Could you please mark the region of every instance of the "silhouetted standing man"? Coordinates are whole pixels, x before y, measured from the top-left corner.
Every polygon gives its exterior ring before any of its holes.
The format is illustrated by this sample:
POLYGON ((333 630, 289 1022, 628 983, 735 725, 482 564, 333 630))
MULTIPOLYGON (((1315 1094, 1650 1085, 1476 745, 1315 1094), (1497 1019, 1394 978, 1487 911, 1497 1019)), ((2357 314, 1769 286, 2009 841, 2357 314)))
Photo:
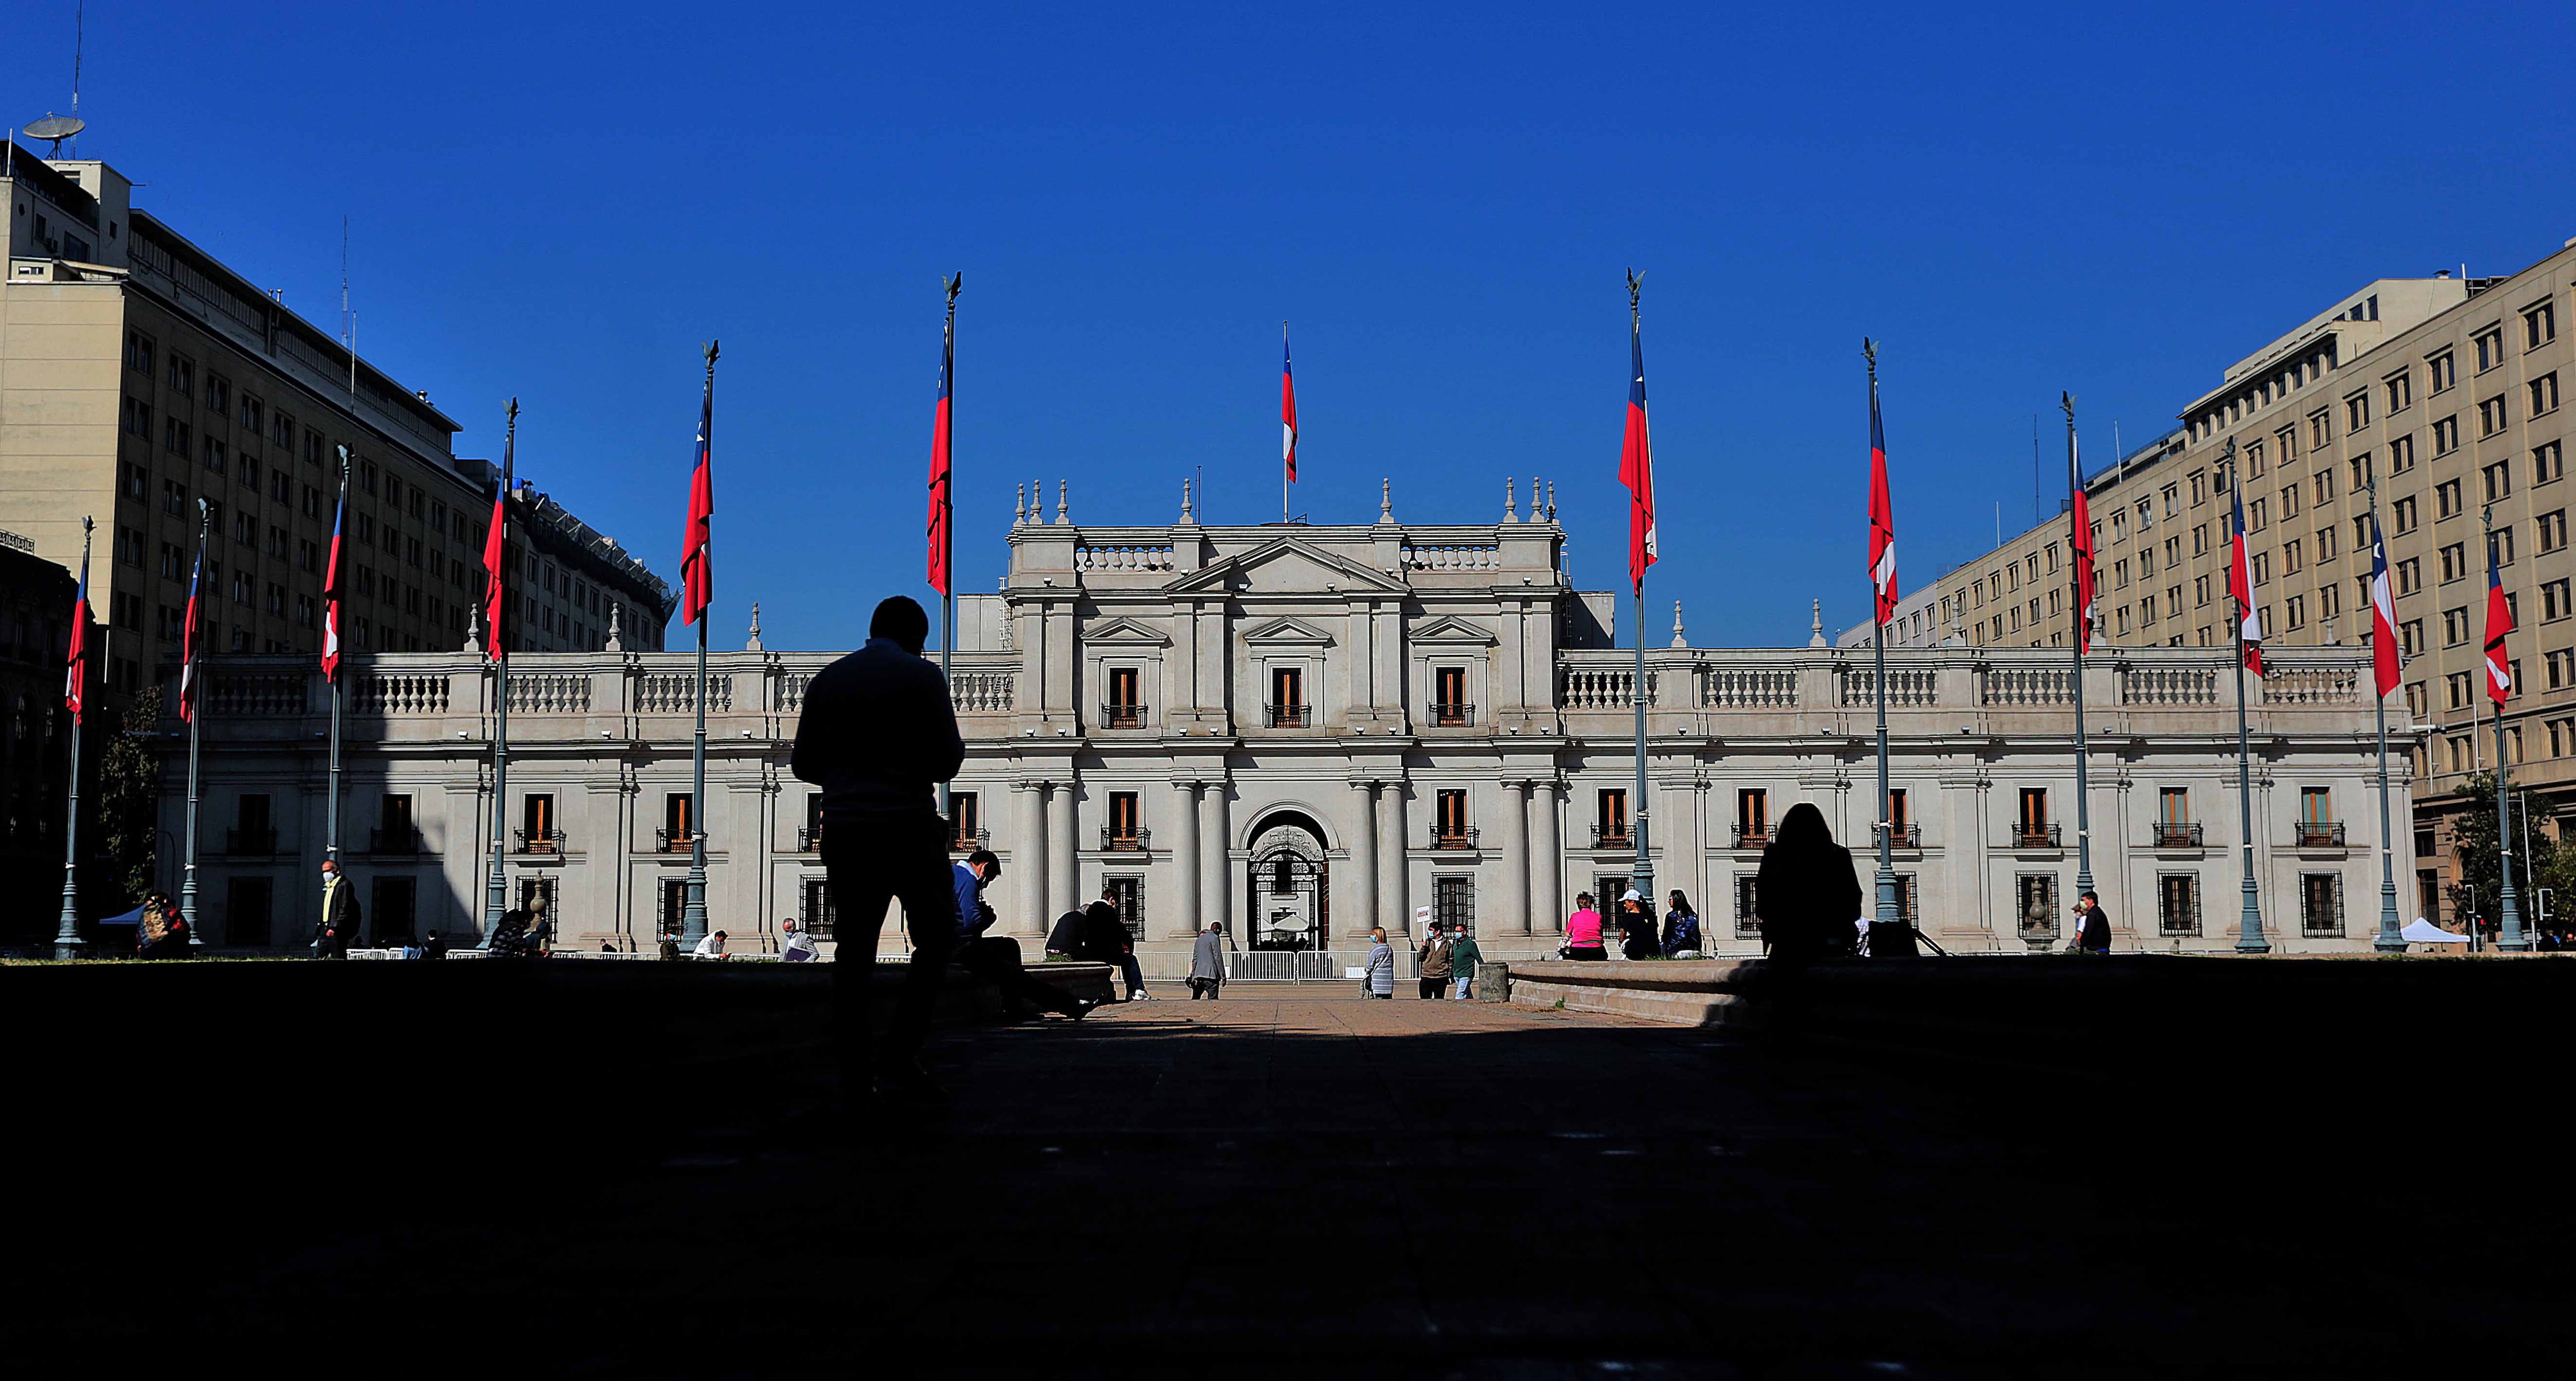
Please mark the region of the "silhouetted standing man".
POLYGON ((898 596, 883 601, 873 613, 867 645, 817 673, 807 690, 791 764, 795 777, 821 786, 824 833, 821 850, 835 907, 851 930, 835 952, 835 1025, 846 1100, 873 1086, 882 1094, 936 1097, 917 1057, 959 928, 945 824, 934 808, 933 789, 961 766, 965 749, 941 673, 920 655, 928 633, 928 616, 914 600, 898 596), (869 994, 880 928, 889 899, 901 899, 914 948, 895 1014, 883 1041, 872 1049, 869 994))

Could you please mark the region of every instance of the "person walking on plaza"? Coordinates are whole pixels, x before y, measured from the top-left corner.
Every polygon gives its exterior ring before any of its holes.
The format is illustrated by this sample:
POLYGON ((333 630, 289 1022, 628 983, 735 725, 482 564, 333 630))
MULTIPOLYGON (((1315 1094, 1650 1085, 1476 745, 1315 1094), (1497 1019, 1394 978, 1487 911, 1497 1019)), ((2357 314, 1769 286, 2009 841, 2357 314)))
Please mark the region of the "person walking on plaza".
POLYGON ((1470 1000, 1478 965, 1482 962, 1481 949, 1465 925, 1461 923, 1453 927, 1453 937, 1450 947, 1450 959, 1453 975, 1453 999, 1463 1001, 1470 1000))
POLYGON ((1862 913, 1861 890, 1850 851, 1834 841, 1819 808, 1803 801, 1787 810, 1762 856, 1755 880, 1755 910, 1762 926, 1764 950, 1773 960, 1793 965, 1850 954, 1858 934, 1853 919, 1862 913))
POLYGON ((1221 923, 1210 922, 1194 941, 1189 982, 1192 1000, 1219 998, 1221 989, 1226 980, 1226 957, 1221 923))
POLYGON ((1661 947, 1666 958, 1698 958, 1703 948, 1700 920, 1685 894, 1677 889, 1669 893, 1669 908, 1665 919, 1661 947))
POLYGON ((1623 944, 1623 958, 1632 961, 1650 959, 1660 956, 1659 938, 1653 916, 1641 894, 1633 888, 1624 893, 1620 902, 1619 923, 1623 944))
POLYGON ((344 960, 361 921, 361 911, 353 884, 347 880, 336 861, 326 859, 321 865, 323 880, 323 902, 316 932, 317 959, 344 960))
POLYGON ((818 672, 808 687, 791 758, 793 775, 822 788, 823 860, 835 911, 853 933, 840 937, 834 968, 834 1018, 846 1104, 869 1090, 927 1100, 939 1095, 917 1060, 959 926, 948 853, 949 825, 934 808, 934 787, 956 775, 965 753, 944 676, 920 655, 930 626, 921 605, 898 595, 881 602, 872 615, 867 645, 818 672), (878 937, 890 900, 900 899, 914 947, 891 1025, 880 1044, 873 1035, 869 1008, 878 937))
POLYGON ((1581 892, 1575 897, 1577 908, 1567 919, 1563 955, 1566 959, 1582 961, 1606 961, 1602 918, 1594 908, 1594 899, 1591 893, 1581 892))
POLYGON ((1124 978, 1127 1002, 1149 1000, 1151 996, 1142 979, 1141 967, 1135 956, 1133 936, 1119 917, 1115 903, 1106 897, 1088 904, 1085 909, 1079 957, 1085 960, 1107 964, 1120 971, 1124 978))
POLYGON ((2074 910, 2079 920, 2077 935, 2069 947, 2069 951, 2094 954, 2109 954, 2111 947, 2111 934, 2109 917, 2096 892, 2088 890, 2081 894, 2074 910))
POLYGON ((1393 999, 1396 954, 1388 943, 1385 930, 1381 927, 1371 930, 1372 946, 1365 961, 1362 995, 1367 998, 1393 999))
POLYGON ((1020 1021, 1034 1015, 1033 1009, 1051 1010, 1078 1020, 1088 1014, 1094 1004, 1079 1001, 1065 991, 1027 976, 1017 941, 985 934, 999 919, 990 904, 984 901, 981 893, 1002 874, 999 857, 989 850, 977 849, 963 862, 952 865, 959 925, 955 956, 958 965, 979 979, 994 984, 1001 994, 1007 1016, 1020 1021))
POLYGON ((1440 923, 1432 918, 1430 907, 1422 907, 1416 911, 1417 923, 1423 926, 1425 937, 1417 952, 1418 968, 1418 997, 1425 1000, 1436 1000, 1442 998, 1452 975, 1452 954, 1450 938, 1440 923))
POLYGON ((793 918, 782 918, 780 925, 781 934, 780 961, 784 963, 812 962, 820 958, 813 939, 800 929, 793 918))

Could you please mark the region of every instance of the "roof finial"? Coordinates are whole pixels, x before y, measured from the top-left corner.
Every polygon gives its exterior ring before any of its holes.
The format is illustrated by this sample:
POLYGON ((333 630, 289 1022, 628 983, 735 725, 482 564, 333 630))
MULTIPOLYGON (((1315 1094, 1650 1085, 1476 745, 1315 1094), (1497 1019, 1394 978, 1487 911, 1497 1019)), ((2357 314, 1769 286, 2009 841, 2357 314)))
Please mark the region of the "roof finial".
POLYGON ((1824 635, 1821 614, 1821 599, 1812 601, 1811 610, 1811 636, 1808 643, 1809 648, 1823 648, 1828 646, 1824 635))
POLYGON ((1553 522, 1557 520, 1557 511, 1553 481, 1549 481, 1547 489, 1547 497, 1546 514, 1548 521, 1553 522))
POLYGON ((477 654, 482 652, 480 615, 479 608, 469 610, 469 625, 462 651, 469 654, 477 654))
POLYGON ((1515 482, 1514 478, 1507 476, 1506 483, 1506 508, 1502 521, 1507 524, 1519 522, 1517 512, 1515 482))
POLYGON ((1069 525, 1069 480, 1059 479, 1059 500, 1057 505, 1055 522, 1059 525, 1069 525))
POLYGON ((748 637, 744 650, 748 652, 758 652, 764 650, 761 638, 761 625, 758 601, 753 601, 751 611, 748 637))
POLYGON ((1394 521, 1391 508, 1391 480, 1382 478, 1381 509, 1379 521, 1390 523, 1394 521))
POLYGON ((1673 627, 1673 635, 1670 647, 1678 649, 1687 647, 1684 632, 1682 605, 1681 600, 1676 600, 1673 627))
POLYGON ((1014 517, 1012 527, 1016 529, 1024 525, 1026 520, 1026 509, 1027 491, 1025 483, 1016 487, 1014 517))
POLYGON ((1184 524, 1191 524, 1195 523, 1193 503, 1192 479, 1185 477, 1183 483, 1183 497, 1180 520, 1184 524))
POLYGON ((620 652, 624 650, 622 636, 621 606, 613 603, 610 608, 610 618, 608 636, 604 647, 605 651, 620 652))

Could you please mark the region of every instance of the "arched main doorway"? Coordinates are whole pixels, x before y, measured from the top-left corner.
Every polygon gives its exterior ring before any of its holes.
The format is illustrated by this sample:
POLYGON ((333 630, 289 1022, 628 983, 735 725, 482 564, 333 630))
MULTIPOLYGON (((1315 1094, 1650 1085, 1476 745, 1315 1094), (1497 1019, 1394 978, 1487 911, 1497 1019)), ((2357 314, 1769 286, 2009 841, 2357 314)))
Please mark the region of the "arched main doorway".
POLYGON ((1246 891, 1247 909, 1240 943, 1250 951, 1319 951, 1329 947, 1328 865, 1323 830, 1310 816, 1288 810, 1265 818, 1252 836, 1246 891))

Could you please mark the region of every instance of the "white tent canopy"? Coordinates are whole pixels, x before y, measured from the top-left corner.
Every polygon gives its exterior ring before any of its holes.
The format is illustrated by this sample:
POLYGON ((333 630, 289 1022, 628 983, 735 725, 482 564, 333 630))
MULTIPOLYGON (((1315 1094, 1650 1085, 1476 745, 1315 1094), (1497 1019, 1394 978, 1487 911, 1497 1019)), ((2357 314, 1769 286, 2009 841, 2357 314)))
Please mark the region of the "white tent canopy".
POLYGON ((2401 931, 2402 938, 2411 943, 2466 944, 2471 938, 2467 935, 2446 931, 2420 917, 2404 925, 2401 931))

